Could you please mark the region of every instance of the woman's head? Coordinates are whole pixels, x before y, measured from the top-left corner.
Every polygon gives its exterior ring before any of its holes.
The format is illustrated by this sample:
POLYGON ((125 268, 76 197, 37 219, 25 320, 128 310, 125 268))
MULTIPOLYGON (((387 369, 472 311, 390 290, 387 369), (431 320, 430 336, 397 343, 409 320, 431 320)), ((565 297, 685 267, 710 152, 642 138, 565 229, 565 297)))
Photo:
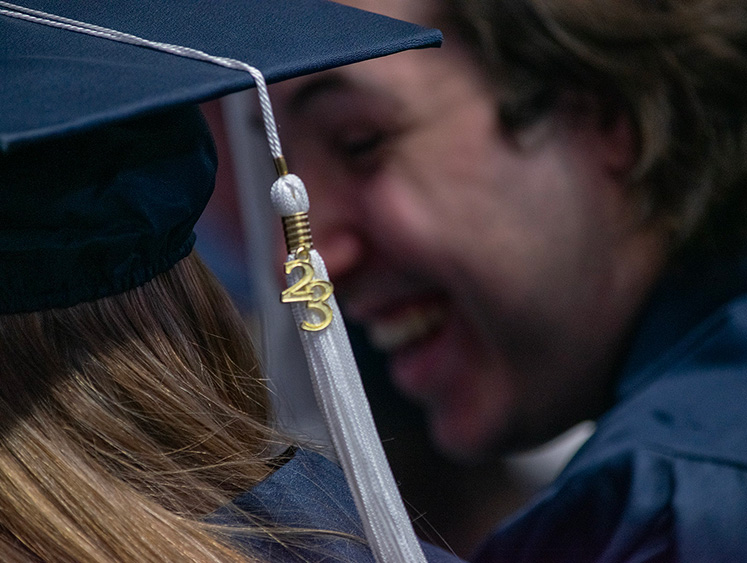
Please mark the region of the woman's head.
MULTIPOLYGON (((266 397, 239 319, 189 262, 174 266, 192 251, 194 225, 212 191, 216 162, 210 134, 192 105, 256 85, 264 102, 267 82, 440 41, 439 33, 319 1, 313 6, 270 0, 210 10, 209 18, 197 1, 174 10, 175 2, 164 2, 141 18, 135 2, 118 2, 103 9, 41 2, 34 10, 9 4, 0 17, 0 33, 10 47, 0 59, 3 77, 0 137, 0 315, 7 338, 0 355, 6 411, 1 436, 7 463, 0 532, 10 547, 27 545, 43 560, 127 560, 154 560, 136 549, 150 544, 162 546, 163 560, 200 560, 178 533, 201 528, 188 518, 205 514, 267 473, 270 433, 266 426, 266 397), (174 524, 174 533, 163 533, 158 521, 174 524)), ((279 147, 269 104, 264 104, 270 150, 279 160, 279 147)))
POLYGON ((3 553, 17 553, 16 559, 95 561, 190 560, 231 560, 231 551, 198 520, 259 481, 269 472, 268 460, 275 451, 269 420, 267 392, 243 321, 216 280, 191 252, 195 238, 192 229, 212 193, 217 162, 211 133, 196 106, 183 106, 61 137, 57 136, 1 153, 0 314, 0 533, 3 553))

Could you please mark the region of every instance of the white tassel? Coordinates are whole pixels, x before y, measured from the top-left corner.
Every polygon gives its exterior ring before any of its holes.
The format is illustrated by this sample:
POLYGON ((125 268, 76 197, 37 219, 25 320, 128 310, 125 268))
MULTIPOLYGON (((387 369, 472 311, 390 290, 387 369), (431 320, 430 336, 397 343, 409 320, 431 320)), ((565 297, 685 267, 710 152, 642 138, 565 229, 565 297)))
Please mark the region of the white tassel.
MULTIPOLYGON (((313 302, 310 310, 306 302, 292 302, 293 312, 308 361, 316 396, 361 518, 370 547, 379 563, 416 563, 426 561, 401 499, 382 447, 352 352, 346 330, 335 297, 331 294, 326 303, 332 316, 330 325, 321 330, 303 330, 302 323, 318 325, 321 320, 313 302)), ((295 175, 284 175, 276 181, 272 189, 272 200, 277 212, 284 217, 308 212, 308 197, 302 181, 295 175)), ((300 258, 306 259, 313 270, 315 280, 329 282, 325 265, 317 251, 311 249, 306 255, 290 254, 288 260, 291 265, 300 258)), ((303 268, 294 268, 288 275, 288 284, 291 288, 301 280, 303 268)))

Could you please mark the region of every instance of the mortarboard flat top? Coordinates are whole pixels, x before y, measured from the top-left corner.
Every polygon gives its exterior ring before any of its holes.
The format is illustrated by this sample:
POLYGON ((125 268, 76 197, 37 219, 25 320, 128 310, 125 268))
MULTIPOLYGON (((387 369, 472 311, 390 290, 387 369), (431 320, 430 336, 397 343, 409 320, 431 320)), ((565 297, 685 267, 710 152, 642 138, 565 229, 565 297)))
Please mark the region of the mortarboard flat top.
MULTIPOLYGON (((246 73, 137 46, 123 44, 0 15, 0 151, 39 139, 63 135, 183 103, 196 103, 253 86, 253 79, 246 73)), ((442 38, 439 32, 323 0, 223 0, 216 2, 161 0, 154 2, 119 0, 112 2, 53 0, 22 0, 22 6, 113 29, 155 41, 191 47, 216 56, 234 58, 260 69, 268 83, 417 47, 437 46, 442 38)))

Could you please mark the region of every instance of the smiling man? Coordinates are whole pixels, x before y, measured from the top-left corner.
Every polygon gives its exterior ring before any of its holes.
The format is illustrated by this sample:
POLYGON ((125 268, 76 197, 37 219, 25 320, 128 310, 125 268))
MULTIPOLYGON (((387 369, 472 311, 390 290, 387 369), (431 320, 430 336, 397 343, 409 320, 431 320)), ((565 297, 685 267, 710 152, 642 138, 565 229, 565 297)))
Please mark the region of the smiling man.
MULTIPOLYGON (((633 131, 622 116, 602 127, 603 109, 569 94, 563 110, 519 131, 506 131, 500 121, 497 91, 465 44, 448 40, 442 52, 417 52, 296 81, 278 89, 277 103, 289 158, 311 190, 315 235, 350 319, 365 325, 373 342, 391 354, 391 374, 399 389, 427 404, 434 438, 443 449, 466 455, 492 442, 513 447, 547 439, 573 422, 600 413, 606 403, 612 369, 635 313, 664 262, 666 238, 658 223, 640 225, 638 205, 623 188, 623 180, 634 164, 633 131)), ((391 15, 414 19, 420 4, 392 2, 391 15)), ((432 21, 441 24, 431 5, 432 21)))
MULTIPOLYGON (((746 514, 728 505, 735 497, 747 502, 740 452, 747 451, 743 410, 732 403, 735 393, 746 397, 747 355, 740 295, 747 289, 744 262, 746 148, 747 11, 741 2, 538 1, 355 1, 355 6, 442 27, 446 40, 441 52, 413 52, 288 82, 275 91, 289 160, 310 188, 315 238, 350 319, 365 326, 372 342, 387 352, 395 385, 426 408, 432 436, 441 449, 459 457, 526 447, 547 440, 585 418, 598 419, 598 431, 545 496, 517 520, 498 532, 482 552, 479 561, 536 559, 551 552, 554 560, 629 560, 637 557, 691 559, 724 553, 724 535, 696 524, 711 517, 727 535, 746 514), (712 513, 697 511, 717 499, 712 513)), ((747 554, 747 538, 739 525, 729 553, 747 554)))

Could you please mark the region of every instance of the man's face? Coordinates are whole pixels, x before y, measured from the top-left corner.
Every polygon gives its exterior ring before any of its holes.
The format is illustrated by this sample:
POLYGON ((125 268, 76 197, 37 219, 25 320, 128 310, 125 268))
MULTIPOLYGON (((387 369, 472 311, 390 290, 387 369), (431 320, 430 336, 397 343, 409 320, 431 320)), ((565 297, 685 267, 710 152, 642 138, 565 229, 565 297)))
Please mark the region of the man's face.
MULTIPOLYGON (((501 131, 497 116, 499 100, 462 46, 448 36, 444 48, 409 52, 291 81, 275 87, 273 97, 289 167, 304 180, 310 193, 312 231, 348 318, 365 326, 373 344, 389 354, 394 384, 426 407, 434 440, 445 450, 466 455, 493 443, 506 446, 543 438, 596 411, 604 400, 608 375, 634 309, 649 282, 647 256, 631 226, 632 212, 611 169, 605 135, 613 134, 567 117, 551 117, 512 140, 501 131)), ((423 21, 426 4, 393 0, 360 1, 349 3, 412 21, 423 21)))

